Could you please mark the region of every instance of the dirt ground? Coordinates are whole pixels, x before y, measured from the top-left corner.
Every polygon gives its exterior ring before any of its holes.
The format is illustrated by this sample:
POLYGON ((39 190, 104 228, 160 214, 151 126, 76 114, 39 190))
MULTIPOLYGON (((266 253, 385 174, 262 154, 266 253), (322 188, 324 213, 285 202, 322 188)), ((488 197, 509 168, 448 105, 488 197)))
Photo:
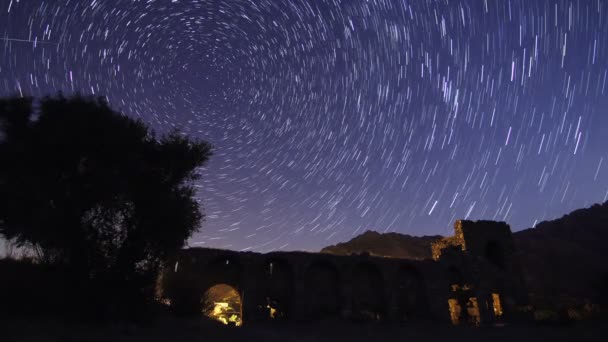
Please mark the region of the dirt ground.
POLYGON ((59 342, 94 342, 109 341, 113 342, 132 341, 158 342, 189 341, 220 341, 224 342, 241 341, 287 342, 348 341, 401 341, 448 342, 465 341, 469 342, 484 341, 498 342, 503 341, 549 341, 553 342, 564 341, 607 341, 608 321, 580 322, 568 325, 541 326, 532 324, 515 326, 471 328, 438 326, 429 324, 407 325, 396 325, 372 323, 357 324, 349 322, 285 323, 238 327, 229 327, 203 320, 165 319, 156 323, 143 326, 128 325, 97 327, 54 321, 15 321, 5 320, 0 323, 0 341, 5 342, 19 341, 28 342, 46 341, 59 342))

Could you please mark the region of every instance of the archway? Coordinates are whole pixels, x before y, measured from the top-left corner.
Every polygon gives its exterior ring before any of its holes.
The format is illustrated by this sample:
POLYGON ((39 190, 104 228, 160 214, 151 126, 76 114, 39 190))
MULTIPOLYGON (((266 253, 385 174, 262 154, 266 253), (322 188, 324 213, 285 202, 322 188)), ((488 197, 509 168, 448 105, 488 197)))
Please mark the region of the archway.
POLYGON ((324 261, 317 261, 308 267, 305 277, 305 288, 307 292, 307 309, 309 316, 320 318, 334 316, 338 314, 340 309, 339 302, 339 275, 337 270, 330 262, 324 261))
POLYGON ((278 258, 272 258, 265 263, 264 269, 266 278, 265 291, 265 295, 266 303, 264 309, 268 318, 273 319, 281 319, 289 317, 290 315, 294 300, 294 281, 293 270, 290 264, 285 260, 278 258))
POLYGON ((408 265, 400 267, 400 268, 397 274, 396 281, 396 302, 398 309, 399 317, 404 320, 414 320, 424 317, 428 311, 428 303, 426 293, 426 288, 424 280, 420 272, 415 267, 408 265))
POLYGON ((242 300, 238 290, 231 286, 226 284, 218 284, 209 288, 204 294, 202 300, 202 313, 209 318, 227 325, 242 326, 242 300))
POLYGON ((377 320, 384 316, 386 303, 383 278, 381 273, 374 265, 363 263, 356 266, 352 274, 352 303, 353 317, 360 319, 377 320))

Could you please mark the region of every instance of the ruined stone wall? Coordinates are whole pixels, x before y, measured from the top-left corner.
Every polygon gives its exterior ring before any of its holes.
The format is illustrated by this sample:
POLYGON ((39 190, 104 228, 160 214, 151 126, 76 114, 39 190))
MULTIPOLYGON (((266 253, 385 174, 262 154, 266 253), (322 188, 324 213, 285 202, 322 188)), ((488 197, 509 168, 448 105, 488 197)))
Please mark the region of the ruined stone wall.
MULTIPOLYGON (((450 323, 450 307, 459 306, 464 321, 482 324, 496 319, 491 311, 494 296, 499 296, 508 305, 521 288, 521 283, 517 282, 518 270, 515 266, 512 239, 509 227, 503 223, 456 221, 455 235, 439 242, 432 247, 435 260, 412 260, 376 257, 368 255, 341 256, 317 253, 291 252, 277 252, 264 254, 200 248, 186 249, 168 263, 162 278, 161 300, 171 305, 176 312, 200 314, 201 298, 207 289, 218 284, 226 284, 234 288, 241 295, 243 320, 245 324, 263 320, 280 319, 311 320, 329 317, 363 320, 387 320, 405 322, 424 319, 450 323), (506 267, 498 267, 488 259, 488 245, 491 241, 497 245, 490 256, 506 263, 506 267), (470 321, 468 312, 477 313, 477 321, 470 321)), ((511 310, 514 305, 505 306, 505 311, 511 310)))
POLYGON ((512 254, 515 249, 512 233, 508 224, 504 222, 484 221, 476 221, 458 220, 456 225, 459 229, 461 235, 464 242, 464 249, 471 254, 479 256, 485 256, 487 244, 493 242, 500 244, 505 254, 512 254))
POLYGON ((461 220, 456 220, 454 227, 454 236, 446 237, 436 242, 431 245, 433 260, 439 260, 444 250, 450 248, 464 251, 466 248, 466 242, 464 236, 461 220))
POLYGON ((439 260, 446 249, 451 248, 462 249, 462 245, 458 238, 454 237, 446 237, 436 242, 431 245, 432 252, 432 256, 434 260, 439 260))
POLYGON ((325 317, 339 317, 353 319, 370 319, 405 320, 430 319, 447 320, 446 300, 448 295, 445 288, 442 269, 436 262, 383 258, 363 255, 357 256, 336 256, 316 253, 284 252, 260 254, 196 248, 187 250, 168 264, 164 275, 162 296, 178 310, 183 312, 196 313, 202 294, 210 287, 217 284, 226 284, 235 288, 243 297, 243 313, 245 322, 267 320, 270 315, 268 306, 280 311, 280 317, 288 319, 307 320, 325 317))

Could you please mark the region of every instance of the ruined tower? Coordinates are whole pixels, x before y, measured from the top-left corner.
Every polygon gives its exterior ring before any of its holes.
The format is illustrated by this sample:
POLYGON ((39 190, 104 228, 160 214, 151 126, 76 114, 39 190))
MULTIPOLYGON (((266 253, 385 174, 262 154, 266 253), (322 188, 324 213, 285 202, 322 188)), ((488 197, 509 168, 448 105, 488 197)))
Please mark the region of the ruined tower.
POLYGON ((449 298, 450 313, 453 320, 457 325, 462 317, 477 324, 484 321, 492 321, 501 317, 505 312, 512 314, 527 303, 527 298, 522 271, 512 234, 509 225, 503 222, 457 220, 454 226, 454 236, 445 238, 431 245, 433 259, 446 267, 446 276, 450 291, 449 298))

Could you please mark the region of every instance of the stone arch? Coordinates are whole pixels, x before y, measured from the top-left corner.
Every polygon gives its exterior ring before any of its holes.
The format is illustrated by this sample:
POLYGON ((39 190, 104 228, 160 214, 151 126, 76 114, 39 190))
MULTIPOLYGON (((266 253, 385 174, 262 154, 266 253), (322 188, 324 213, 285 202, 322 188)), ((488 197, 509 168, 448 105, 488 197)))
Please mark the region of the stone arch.
POLYGON ((352 297, 351 297, 353 317, 360 319, 367 319, 376 320, 385 315, 386 302, 384 284, 384 279, 378 267, 368 262, 360 262, 353 268, 351 276, 351 281, 352 297))
POLYGON ((489 240, 485 246, 485 251, 484 251, 486 259, 499 269, 504 270, 506 267, 505 252, 504 248, 500 242, 496 240, 489 240))
POLYGON ((204 293, 201 299, 202 313, 207 317, 227 325, 242 326, 243 310, 242 295, 237 288, 227 284, 221 283, 210 286, 204 293))
POLYGON ((327 260, 317 260, 309 265, 305 272, 304 283, 304 288, 306 295, 306 300, 307 314, 312 317, 329 317, 338 315, 340 311, 340 276, 338 271, 334 264, 327 260))
POLYGON ((236 289, 240 292, 242 287, 243 267, 239 259, 233 255, 227 254, 218 256, 209 261, 201 275, 202 277, 202 287, 206 289, 217 284, 226 284, 236 289))
POLYGON ((399 319, 404 320, 413 320, 425 317, 428 313, 428 299, 426 293, 426 283, 422 274, 417 268, 412 265, 406 264, 400 266, 397 272, 395 285, 397 310, 399 319))
POLYGON ((264 306, 265 316, 274 319, 290 318, 294 304, 295 289, 294 272, 292 265, 285 259, 278 257, 269 257, 264 264, 264 277, 265 281, 264 288, 265 301, 264 306))

